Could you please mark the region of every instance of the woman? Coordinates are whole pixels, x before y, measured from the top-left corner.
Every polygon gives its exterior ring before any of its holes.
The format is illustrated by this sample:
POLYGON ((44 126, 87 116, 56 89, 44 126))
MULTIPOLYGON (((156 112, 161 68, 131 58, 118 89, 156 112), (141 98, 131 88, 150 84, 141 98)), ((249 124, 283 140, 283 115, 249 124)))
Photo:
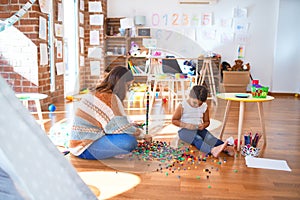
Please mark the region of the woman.
POLYGON ((127 68, 120 66, 113 68, 107 75, 93 93, 85 95, 85 97, 80 101, 75 115, 71 133, 70 146, 70 152, 74 155, 84 159, 103 159, 129 153, 134 150, 137 144, 137 139, 144 139, 151 142, 151 137, 144 134, 142 129, 137 128, 136 124, 130 123, 128 120, 123 108, 122 101, 125 99, 126 93, 130 85, 133 81, 133 75, 127 68))

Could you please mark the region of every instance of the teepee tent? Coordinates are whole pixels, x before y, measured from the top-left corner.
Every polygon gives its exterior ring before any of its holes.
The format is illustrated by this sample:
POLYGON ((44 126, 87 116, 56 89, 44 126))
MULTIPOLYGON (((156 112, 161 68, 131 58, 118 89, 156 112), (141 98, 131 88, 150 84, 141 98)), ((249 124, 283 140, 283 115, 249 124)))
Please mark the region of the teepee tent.
POLYGON ((58 150, 52 143, 45 133, 37 123, 34 118, 16 97, 15 94, 0 75, 0 180, 0 199, 7 199, 5 195, 9 194, 19 197, 15 199, 46 200, 71 200, 78 199, 82 200, 93 199, 97 199, 96 197, 82 180, 73 167, 58 150))

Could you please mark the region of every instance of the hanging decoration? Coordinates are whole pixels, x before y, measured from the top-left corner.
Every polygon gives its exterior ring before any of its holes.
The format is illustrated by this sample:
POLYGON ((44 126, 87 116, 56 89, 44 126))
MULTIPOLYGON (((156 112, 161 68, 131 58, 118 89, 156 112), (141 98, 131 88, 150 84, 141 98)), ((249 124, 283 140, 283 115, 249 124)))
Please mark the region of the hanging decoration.
POLYGON ((29 0, 22 8, 9 18, 5 19, 7 20, 1 21, 0 22, 0 32, 5 30, 7 28, 11 26, 16 22, 23 17, 26 12, 30 9, 35 2, 37 0, 29 0))

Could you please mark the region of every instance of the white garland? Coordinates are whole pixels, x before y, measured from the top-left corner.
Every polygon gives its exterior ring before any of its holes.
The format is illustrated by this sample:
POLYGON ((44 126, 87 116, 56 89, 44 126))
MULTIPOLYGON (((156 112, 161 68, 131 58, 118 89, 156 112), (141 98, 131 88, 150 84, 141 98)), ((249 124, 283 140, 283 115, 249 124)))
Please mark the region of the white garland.
POLYGON ((2 22, 1 20, 0 25, 0 32, 5 30, 7 28, 11 26, 21 18, 23 17, 26 12, 30 9, 35 2, 37 0, 29 0, 22 8, 9 18, 8 18, 2 22))

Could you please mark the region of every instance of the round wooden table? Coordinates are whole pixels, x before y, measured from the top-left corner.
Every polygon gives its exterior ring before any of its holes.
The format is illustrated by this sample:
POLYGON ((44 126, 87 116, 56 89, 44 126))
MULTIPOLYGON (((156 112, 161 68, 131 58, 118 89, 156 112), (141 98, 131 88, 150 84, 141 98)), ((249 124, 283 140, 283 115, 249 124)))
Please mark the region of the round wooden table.
POLYGON ((230 107, 232 101, 235 101, 240 102, 239 112, 238 133, 238 138, 237 149, 240 150, 240 144, 242 131, 244 116, 244 111, 245 103, 250 102, 255 102, 257 103, 259 116, 262 132, 262 133, 264 140, 264 144, 266 144, 266 135, 264 117, 263 108, 262 103, 265 102, 274 100, 274 97, 270 96, 268 96, 265 98, 255 98, 249 93, 219 93, 216 98, 227 100, 227 103, 223 120, 221 131, 219 136, 221 140, 222 139, 227 120, 230 107))

